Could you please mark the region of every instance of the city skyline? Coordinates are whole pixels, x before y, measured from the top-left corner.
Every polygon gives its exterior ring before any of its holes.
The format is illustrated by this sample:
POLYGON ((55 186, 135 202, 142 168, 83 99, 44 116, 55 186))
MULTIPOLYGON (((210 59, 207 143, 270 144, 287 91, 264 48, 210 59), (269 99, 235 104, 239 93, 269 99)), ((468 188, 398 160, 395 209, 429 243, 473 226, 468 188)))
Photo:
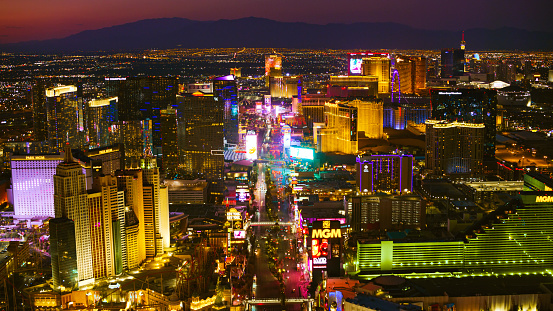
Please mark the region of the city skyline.
POLYGON ((65 37, 82 31, 98 29, 147 19, 179 17, 202 21, 214 21, 224 19, 238 19, 252 16, 286 22, 297 22, 315 24, 370 22, 390 22, 404 24, 411 27, 435 30, 459 30, 475 28, 493 28, 510 27, 535 31, 547 31, 553 24, 547 17, 548 12, 553 11, 553 3, 541 0, 534 0, 528 5, 521 6, 520 2, 491 0, 485 2, 474 0, 465 1, 462 6, 435 0, 429 0, 423 4, 402 0, 391 3, 367 3, 356 0, 350 0, 336 4, 329 1, 318 2, 311 0, 296 2, 286 0, 277 6, 267 6, 253 0, 242 0, 227 2, 218 0, 202 1, 192 1, 176 6, 173 2, 165 0, 157 1, 155 7, 144 1, 133 2, 132 7, 122 1, 111 1, 101 0, 93 2, 72 1, 74 2, 28 0, 24 2, 6 2, 0 16, 0 43, 10 43, 31 40, 41 40, 65 37), (448 11, 452 14, 436 14, 435 7, 448 11), (217 10, 206 10, 213 6, 217 10))

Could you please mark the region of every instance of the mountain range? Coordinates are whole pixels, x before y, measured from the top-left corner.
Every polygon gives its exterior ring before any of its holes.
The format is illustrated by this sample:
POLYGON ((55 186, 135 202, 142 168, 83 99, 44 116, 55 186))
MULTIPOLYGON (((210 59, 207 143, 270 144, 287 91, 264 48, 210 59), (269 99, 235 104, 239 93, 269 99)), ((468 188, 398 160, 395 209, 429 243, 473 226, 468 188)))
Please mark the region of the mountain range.
MULTIPOLYGON (((260 18, 250 17, 232 20, 198 21, 181 18, 148 19, 100 29, 84 31, 64 38, 4 44, 0 45, 0 51, 7 52, 40 53, 48 53, 108 51, 129 51, 146 49, 244 47, 261 48, 265 47, 280 48, 347 49, 437 49, 460 46, 461 31, 419 29, 396 23, 375 23, 329 24, 323 25, 303 23, 282 22, 260 18)), ((465 39, 467 43, 467 49, 477 51, 498 50, 553 51, 553 32, 534 31, 512 28, 487 29, 474 28, 465 30, 465 39)))

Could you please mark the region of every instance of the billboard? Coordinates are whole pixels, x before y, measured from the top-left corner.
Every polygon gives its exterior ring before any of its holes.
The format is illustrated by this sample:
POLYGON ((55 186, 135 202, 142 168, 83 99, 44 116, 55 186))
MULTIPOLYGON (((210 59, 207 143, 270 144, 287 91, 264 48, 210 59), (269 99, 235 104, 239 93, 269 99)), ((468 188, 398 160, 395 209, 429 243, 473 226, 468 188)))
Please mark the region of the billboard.
POLYGON ((313 149, 305 148, 291 147, 290 150, 290 156, 294 158, 297 158, 309 160, 313 160, 314 158, 314 153, 313 149))
POLYGON ((256 160, 257 158, 257 134, 247 134, 246 137, 246 159, 251 160, 256 160))
POLYGON ((290 148, 291 138, 291 128, 289 125, 285 125, 282 127, 283 139, 283 148, 288 149, 286 148, 290 148))
POLYGON ((233 238, 239 240, 245 239, 246 237, 246 231, 244 230, 234 230, 233 233, 233 238))
POLYGON ((250 197, 249 192, 249 190, 247 186, 238 186, 236 190, 236 198, 239 202, 243 202, 248 201, 250 197))
POLYGON ((262 102, 258 101, 257 103, 256 101, 256 112, 258 113, 262 113, 263 109, 263 107, 262 102))
POLYGON ((373 163, 371 162, 366 161, 365 161, 358 162, 359 188, 360 192, 365 193, 374 191, 373 190, 373 163))
POLYGON ((194 93, 200 91, 198 92, 207 93, 213 93, 213 84, 211 83, 195 83, 193 84, 188 84, 187 89, 187 93, 194 93))
POLYGON ((340 221, 329 220, 319 221, 321 220, 312 222, 311 236, 311 250, 312 268, 315 270, 326 270, 329 276, 340 276, 341 243, 341 239, 342 237, 340 221))
POLYGON ((360 75, 362 72, 362 59, 360 58, 350 58, 349 63, 349 71, 350 75, 360 75))
POLYGON ((265 108, 264 110, 268 113, 272 112, 271 111, 272 104, 272 100, 271 95, 264 95, 264 104, 265 108))

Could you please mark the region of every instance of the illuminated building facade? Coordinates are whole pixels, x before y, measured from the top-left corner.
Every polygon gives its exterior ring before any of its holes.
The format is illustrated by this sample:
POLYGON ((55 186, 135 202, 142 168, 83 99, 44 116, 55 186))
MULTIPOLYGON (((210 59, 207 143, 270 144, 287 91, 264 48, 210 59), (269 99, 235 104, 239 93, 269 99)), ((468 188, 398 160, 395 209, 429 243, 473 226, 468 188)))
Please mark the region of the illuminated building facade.
POLYGON ((357 96, 376 97, 378 94, 378 77, 366 75, 367 76, 350 75, 352 76, 332 76, 331 75, 327 91, 327 97, 339 97, 346 98, 352 96, 357 96))
POLYGON ((155 158, 147 157, 141 160, 141 164, 143 181, 143 197, 144 215, 143 219, 144 223, 144 232, 146 252, 146 258, 153 258, 157 255, 163 253, 163 243, 160 231, 160 203, 159 190, 160 186, 159 179, 159 170, 157 166, 155 158))
POLYGON ((410 94, 417 93, 426 88, 427 61, 425 57, 415 56, 397 56, 395 60, 395 69, 398 70, 400 83, 394 85, 394 92, 397 92, 400 84, 402 94, 410 94))
POLYGON ((112 129, 115 139, 114 143, 120 143, 123 147, 123 159, 122 163, 125 168, 136 168, 139 166, 140 160, 147 152, 151 152, 151 129, 149 120, 137 120, 133 121, 120 121, 113 125, 112 129))
POLYGON ((160 111, 162 138, 161 144, 162 148, 162 165, 164 176, 173 177, 177 174, 179 163, 179 153, 177 135, 177 113, 175 109, 171 108, 168 108, 160 111))
POLYGON ((59 164, 56 169, 56 173, 53 178, 54 180, 54 205, 56 218, 66 217, 74 221, 77 263, 79 287, 90 284, 94 282, 94 276, 92 264, 92 255, 90 235, 90 227, 85 178, 81 165, 73 161, 69 147, 66 147, 64 161, 59 164))
POLYGON ((192 94, 181 94, 177 96, 178 106, 179 122, 183 121, 183 125, 185 129, 185 144, 182 148, 183 153, 181 162, 183 166, 184 173, 193 177, 192 179, 201 177, 216 183, 222 183, 223 177, 224 155, 223 156, 224 144, 224 121, 223 117, 224 107, 224 103, 215 99, 214 94, 203 94, 196 93, 192 94))
POLYGON ((282 77, 282 56, 278 55, 266 55, 265 58, 265 69, 266 85, 268 88, 269 84, 269 78, 272 77, 282 77))
POLYGON ((320 221, 312 221, 311 235, 307 242, 311 245, 310 259, 312 263, 313 273, 313 279, 320 279, 322 271, 326 271, 329 277, 340 277, 341 246, 341 238, 342 238, 340 221, 332 220, 324 220, 320 221))
POLYGON ((325 110, 326 128, 320 130, 317 140, 321 144, 318 147, 320 152, 340 152, 348 154, 354 154, 358 152, 358 139, 363 138, 378 139, 383 137, 383 106, 382 101, 372 98, 362 98, 345 101, 335 100, 325 103, 325 110))
POLYGON ((553 234, 553 228, 549 225, 553 220, 553 192, 536 191, 534 192, 521 192, 518 198, 499 208, 465 230, 464 235, 461 239, 448 241, 411 242, 381 241, 369 244, 359 243, 357 249, 358 271, 369 273, 383 273, 420 272, 424 273, 445 272, 457 272, 491 276, 515 273, 545 273, 553 263, 553 243, 549 237, 553 234))
POLYGON ((102 202, 102 192, 95 192, 93 193, 89 193, 87 198, 89 210, 90 230, 91 235, 90 239, 92 251, 92 265, 94 273, 94 278, 102 278, 115 275, 114 271, 113 252, 113 248, 111 236, 112 234, 111 228, 110 209, 104 209, 102 202))
POLYGON ((118 96, 118 106, 119 120, 124 121, 133 121, 151 119, 153 149, 151 153, 157 156, 161 147, 161 130, 160 111, 168 106, 175 106, 175 97, 178 91, 178 81, 176 77, 156 77, 110 78, 106 78, 106 88, 109 97, 118 96))
POLYGON ((352 231, 357 232, 376 230, 402 230, 410 228, 423 228, 425 224, 425 219, 426 213, 425 202, 418 196, 412 195, 390 196, 375 195, 371 196, 359 196, 351 198, 352 210, 351 223, 352 231))
POLYGON ((144 198, 144 192, 143 171, 139 169, 117 171, 115 175, 117 179, 118 191, 124 193, 124 205, 129 207, 129 211, 125 210, 125 227, 127 262, 129 269, 137 266, 146 259, 145 223, 144 198))
POLYGON ((75 230, 74 222, 70 219, 63 217, 49 220, 50 248, 49 252, 51 257, 52 275, 53 288, 57 291, 70 291, 78 287, 77 253, 76 249, 75 230))
POLYGON ((133 269, 139 266, 142 260, 139 255, 139 222, 137 217, 132 209, 125 212, 125 221, 126 245, 127 269, 133 269))
POLYGON ((268 76, 269 84, 269 88, 271 97, 284 98, 292 98, 295 96, 301 97, 302 93, 302 76, 268 76))
POLYGON ((117 275, 121 273, 126 265, 126 244, 124 222, 124 212, 125 208, 124 203, 124 193, 118 190, 117 181, 116 177, 103 175, 94 179, 92 190, 88 194, 89 213, 90 213, 91 240, 94 274, 95 278, 100 278, 117 275))
POLYGON ((49 143, 50 152, 59 152, 63 150, 66 142, 69 142, 71 148, 78 149, 83 148, 84 138, 84 115, 82 102, 82 98, 77 96, 77 87, 72 85, 50 88, 46 89, 47 135, 47 139, 49 143))
POLYGON ((53 177, 56 173, 56 168, 63 160, 62 155, 11 155, 11 172, 12 176, 11 180, 12 184, 14 211, 17 217, 31 218, 36 217, 55 217, 54 206, 54 184, 53 177))
POLYGON ((426 168, 432 171, 434 175, 451 174, 462 174, 474 177, 480 177, 483 173, 484 138, 485 132, 485 128, 484 124, 459 123, 455 122, 449 123, 445 121, 426 120, 426 168))
POLYGON ((376 191, 411 193, 413 186, 413 155, 373 155, 371 156, 365 156, 361 158, 357 158, 356 168, 357 172, 356 177, 359 192, 364 193, 372 193, 376 191))
POLYGON ((391 71, 391 61, 388 53, 367 53, 367 55, 363 57, 362 61, 363 75, 368 76, 376 76, 378 79, 378 93, 390 93, 391 71))
POLYGON ((124 159, 123 158, 124 154, 123 145, 121 144, 117 144, 106 147, 87 150, 85 152, 85 156, 91 159, 97 163, 101 163, 101 174, 108 175, 113 175, 116 171, 121 169, 125 167, 124 159))
POLYGON ((223 118, 224 126, 223 130, 226 143, 236 145, 239 143, 238 132, 239 117, 238 110, 238 91, 236 82, 233 75, 218 77, 213 80, 214 98, 217 101, 222 101, 224 106, 224 114, 223 118))
POLYGON ((112 98, 98 99, 94 99, 88 102, 88 129, 89 147, 97 148, 109 146, 113 142, 113 138, 111 136, 111 125, 118 120, 117 96, 112 98))
POLYGON ((471 123, 485 124, 484 143, 484 160, 491 161, 495 161, 496 122, 497 110, 497 92, 494 90, 480 89, 459 89, 452 91, 431 90, 432 119, 471 123))
POLYGON ((441 78, 458 77, 464 75, 465 59, 465 49, 453 49, 450 48, 446 49, 441 49, 441 78))

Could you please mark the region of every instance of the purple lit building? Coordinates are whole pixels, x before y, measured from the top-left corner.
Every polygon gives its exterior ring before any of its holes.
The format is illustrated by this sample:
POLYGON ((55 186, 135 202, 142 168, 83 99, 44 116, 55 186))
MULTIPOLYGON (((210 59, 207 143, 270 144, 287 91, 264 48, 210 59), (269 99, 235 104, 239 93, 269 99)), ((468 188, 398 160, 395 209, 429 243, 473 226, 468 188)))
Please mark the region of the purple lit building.
POLYGON ((389 192, 412 192, 413 182, 413 159, 412 155, 373 155, 357 158, 356 166, 357 170, 356 178, 359 191, 363 194, 369 194, 376 191, 389 192))
POLYGON ((58 164, 63 161, 63 155, 13 155, 11 159, 12 185, 12 195, 15 214, 15 218, 27 219, 47 217, 55 217, 54 212, 54 191, 53 176, 55 175, 58 164))

